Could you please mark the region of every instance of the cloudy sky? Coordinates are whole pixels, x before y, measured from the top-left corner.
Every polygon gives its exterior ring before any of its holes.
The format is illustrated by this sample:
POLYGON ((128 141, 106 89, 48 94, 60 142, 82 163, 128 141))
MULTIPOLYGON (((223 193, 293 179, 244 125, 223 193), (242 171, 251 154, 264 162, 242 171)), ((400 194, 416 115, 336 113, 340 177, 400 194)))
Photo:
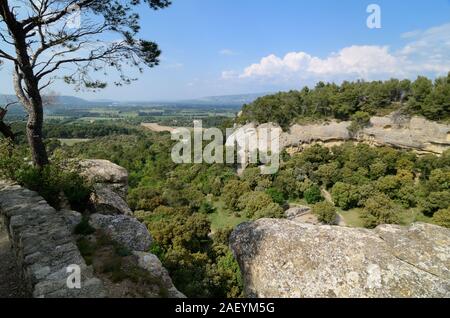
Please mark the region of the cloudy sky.
MULTIPOLYGON (((75 95, 92 99, 145 100, 174 100, 206 96, 277 91, 300 88, 305 85, 312 85, 319 80, 336 81, 359 79, 414 78, 419 74, 435 77, 450 72, 450 0, 394 0, 373 1, 350 0, 343 1, 269 0, 173 0, 173 5, 169 8, 158 12, 142 11, 143 25, 141 35, 158 43, 163 51, 162 62, 159 67, 144 72, 137 83, 122 88, 110 87, 99 93, 77 92, 61 83, 56 83, 52 89, 60 94, 75 95), (381 9, 381 29, 368 29, 366 21, 369 15, 366 11, 368 4, 377 3, 381 9)), ((12 93, 10 70, 6 66, 0 73, 0 93, 12 93)))

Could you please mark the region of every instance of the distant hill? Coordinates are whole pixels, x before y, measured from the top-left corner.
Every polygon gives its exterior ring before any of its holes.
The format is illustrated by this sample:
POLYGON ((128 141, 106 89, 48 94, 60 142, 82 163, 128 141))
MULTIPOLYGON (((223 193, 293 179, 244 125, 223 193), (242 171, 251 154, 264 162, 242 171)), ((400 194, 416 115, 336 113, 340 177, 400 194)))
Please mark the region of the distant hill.
MULTIPOLYGON (((80 98, 72 96, 56 96, 55 106, 59 106, 64 107, 64 106, 77 107, 83 107, 98 106, 106 103, 98 101, 90 101, 80 98)), ((18 100, 16 96, 14 95, 0 95, 0 105, 3 104, 16 101, 18 100)))
MULTIPOLYGON (((170 101, 116 101, 108 99, 101 99, 89 101, 78 97, 70 96, 58 96, 54 106, 59 107, 86 108, 104 106, 133 106, 137 107, 152 106, 158 106, 162 105, 167 106, 189 106, 193 107, 197 106, 202 107, 202 106, 233 107, 241 107, 245 104, 253 103, 258 98, 266 95, 269 93, 258 93, 256 94, 224 95, 225 96, 212 96, 195 99, 186 100, 170 101)), ((17 97, 14 95, 0 95, 0 105, 13 101, 17 101, 17 97)))
MULTIPOLYGON (((254 102, 257 98, 265 96, 270 93, 255 93, 253 94, 227 95, 221 96, 212 96, 200 98, 199 99, 187 100, 185 102, 193 103, 197 103, 200 105, 205 104, 210 105, 227 106, 225 105, 234 106, 243 106, 244 104, 248 104, 254 102)), ((179 101, 182 102, 184 101, 179 101)))

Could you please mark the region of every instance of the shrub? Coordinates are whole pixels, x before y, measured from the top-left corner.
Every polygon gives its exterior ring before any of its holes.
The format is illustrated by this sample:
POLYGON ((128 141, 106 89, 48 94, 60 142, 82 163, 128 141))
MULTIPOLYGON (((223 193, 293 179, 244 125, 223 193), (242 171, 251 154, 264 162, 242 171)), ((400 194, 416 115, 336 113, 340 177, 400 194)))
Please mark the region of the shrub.
POLYGON ((370 228, 374 228, 381 224, 400 224, 399 210, 394 203, 389 197, 384 194, 380 194, 373 197, 369 198, 366 202, 361 216, 364 222, 365 227, 370 228))
POLYGON ((237 207, 238 201, 240 196, 251 191, 249 184, 247 182, 243 182, 236 180, 232 180, 227 183, 223 189, 222 194, 222 196, 224 200, 226 205, 229 209, 235 210, 239 207, 237 207))
POLYGON ((357 187, 350 184, 343 183, 341 182, 337 182, 332 189, 332 196, 335 204, 345 210, 349 210, 349 209, 357 207, 359 202, 361 198, 357 187))
POLYGON ((274 202, 281 205, 285 203, 285 199, 283 193, 277 189, 275 188, 271 188, 266 190, 266 193, 272 198, 273 202, 274 202))
POLYGON ((269 205, 273 203, 272 199, 269 195, 264 192, 253 191, 246 193, 239 198, 237 206, 239 210, 244 212, 248 218, 253 218, 257 215, 259 211, 265 208, 269 205))
POLYGON ((440 210, 434 214, 433 218, 433 222, 438 225, 441 226, 445 227, 450 228, 450 208, 446 208, 448 209, 444 209, 440 210))
POLYGON ((76 226, 74 230, 74 234, 87 236, 85 235, 90 235, 96 232, 96 231, 89 223, 89 218, 83 217, 82 221, 76 226))
POLYGON ((318 202, 323 201, 323 198, 320 189, 317 185, 314 185, 308 189, 304 192, 304 198, 308 204, 314 204, 318 202))
POLYGON ((12 143, 10 139, 4 139, 0 138, 0 177, 15 180, 17 172, 21 170, 22 168, 27 166, 27 163, 24 159, 29 153, 23 149, 20 149, 12 143))
POLYGON ((328 202, 321 202, 316 204, 315 204, 312 209, 313 214, 315 214, 320 222, 327 224, 335 224, 336 222, 337 214, 336 209, 334 205, 328 202))
POLYGON ((352 117, 352 122, 348 129, 351 136, 356 136, 359 131, 366 127, 370 124, 370 114, 360 111, 356 111, 352 117))
POLYGON ((434 213, 439 210, 448 208, 450 205, 450 191, 443 191, 439 192, 431 192, 427 197, 423 199, 421 203, 422 211, 425 215, 429 216, 433 216, 434 213))
POLYGON ((58 210, 60 207, 61 194, 65 195, 73 209, 83 211, 87 206, 89 196, 92 191, 91 186, 81 176, 74 172, 68 172, 61 170, 57 165, 53 164, 40 169, 30 166, 25 167, 16 174, 16 181, 25 187, 37 192, 52 206, 58 210))
POLYGON ((201 204, 199 211, 199 213, 206 214, 211 214, 215 212, 216 210, 216 208, 210 203, 211 202, 205 201, 201 204))
POLYGON ((281 218, 285 215, 283 210, 278 204, 274 203, 270 203, 270 204, 257 211, 256 212, 253 219, 268 218, 281 218))
POLYGON ((127 202, 132 210, 141 210, 152 211, 159 206, 164 204, 164 200, 161 197, 159 192, 150 187, 138 187, 130 190, 127 198, 127 202))

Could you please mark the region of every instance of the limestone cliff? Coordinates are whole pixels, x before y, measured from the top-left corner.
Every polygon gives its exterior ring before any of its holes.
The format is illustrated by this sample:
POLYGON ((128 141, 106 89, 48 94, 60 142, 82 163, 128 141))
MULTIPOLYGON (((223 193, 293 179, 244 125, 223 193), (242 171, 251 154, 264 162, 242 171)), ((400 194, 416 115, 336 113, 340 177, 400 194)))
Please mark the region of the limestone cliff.
MULTIPOLYGON (((354 137, 350 134, 348 129, 352 122, 345 121, 341 122, 333 121, 319 124, 297 125, 293 125, 288 132, 282 132, 280 138, 280 147, 291 153, 298 152, 312 144, 317 143, 327 146, 331 146, 352 140, 363 142, 376 146, 391 146, 397 148, 410 149, 422 153, 428 153, 441 154, 450 147, 450 125, 442 124, 424 119, 420 117, 404 118, 399 119, 392 115, 384 117, 372 117, 369 126, 363 129, 354 137)), ((230 146, 232 140, 237 137, 251 135, 263 128, 276 127, 269 123, 264 124, 257 126, 253 122, 242 127, 239 127, 234 134, 230 136, 230 146)), ((250 144, 250 151, 254 150, 250 144)))
POLYGON ((238 226, 232 234, 230 240, 231 247, 240 265, 243 275, 246 295, 254 297, 412 297, 450 297, 450 229, 427 224, 415 224, 409 227, 386 225, 380 226, 374 230, 304 224, 286 220, 262 219, 252 223, 246 223, 238 226))

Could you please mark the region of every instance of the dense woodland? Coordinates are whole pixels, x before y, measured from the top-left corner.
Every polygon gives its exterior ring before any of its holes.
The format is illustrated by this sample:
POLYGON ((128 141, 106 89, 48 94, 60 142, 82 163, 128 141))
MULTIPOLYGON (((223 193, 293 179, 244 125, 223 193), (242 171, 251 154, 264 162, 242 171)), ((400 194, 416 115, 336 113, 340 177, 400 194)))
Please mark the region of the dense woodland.
POLYGON ((254 103, 244 106, 242 114, 239 119, 241 123, 255 121, 260 123, 271 122, 277 123, 286 130, 292 123, 326 119, 351 120, 354 115, 361 112, 371 115, 385 115, 395 111, 409 115, 421 115, 431 120, 448 121, 450 117, 450 73, 445 77, 440 77, 433 81, 420 75, 415 81, 393 79, 386 81, 376 81, 370 82, 362 81, 350 82, 346 81, 341 84, 319 82, 313 89, 306 87, 298 91, 283 92, 259 98, 254 103))
MULTIPOLYGON (((54 120, 45 125, 46 146, 53 163, 40 171, 29 164, 30 152, 23 137, 24 123, 14 123, 13 128, 18 137, 14 144, 6 139, 1 139, 0 152, 0 177, 13 179, 38 192, 58 209, 61 190, 75 210, 84 211, 91 186, 80 177, 61 168, 61 164, 69 158, 89 158, 108 159, 126 168, 130 173, 128 202, 138 219, 145 223, 155 240, 151 251, 159 257, 169 272, 177 288, 190 297, 242 297, 242 280, 239 268, 228 246, 228 239, 233 227, 242 222, 266 217, 282 219, 289 204, 309 205, 320 222, 333 225, 339 216, 348 221, 348 225, 373 228, 380 224, 409 224, 416 221, 429 222, 450 228, 450 149, 441 156, 417 154, 411 151, 348 142, 332 148, 314 145, 293 156, 283 152, 281 167, 276 175, 261 175, 257 165, 250 166, 238 177, 235 165, 211 164, 178 165, 172 162, 170 155, 173 144, 168 133, 154 133, 125 121, 82 123, 70 123, 54 120), (60 143, 60 138, 82 138, 91 140, 70 146, 60 143)), ((369 114, 400 110, 432 119, 447 120, 449 111, 450 76, 432 82, 420 76, 415 82, 403 81, 345 83, 341 85, 319 83, 314 90, 285 93, 264 97, 245 107, 240 120, 274 121, 286 126, 298 120, 349 119, 364 122, 369 114)), ((226 118, 210 119, 224 128, 231 125, 226 118)))

